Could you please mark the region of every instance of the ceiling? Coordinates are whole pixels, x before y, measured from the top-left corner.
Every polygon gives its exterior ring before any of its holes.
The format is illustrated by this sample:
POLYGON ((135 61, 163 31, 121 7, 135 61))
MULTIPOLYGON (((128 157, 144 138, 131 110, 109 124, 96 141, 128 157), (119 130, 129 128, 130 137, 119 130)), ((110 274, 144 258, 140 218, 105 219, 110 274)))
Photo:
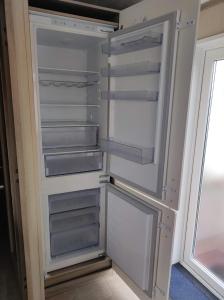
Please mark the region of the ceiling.
POLYGON ((137 3, 143 1, 141 0, 77 0, 80 2, 87 3, 89 4, 101 6, 118 10, 121 10, 126 8, 137 3))

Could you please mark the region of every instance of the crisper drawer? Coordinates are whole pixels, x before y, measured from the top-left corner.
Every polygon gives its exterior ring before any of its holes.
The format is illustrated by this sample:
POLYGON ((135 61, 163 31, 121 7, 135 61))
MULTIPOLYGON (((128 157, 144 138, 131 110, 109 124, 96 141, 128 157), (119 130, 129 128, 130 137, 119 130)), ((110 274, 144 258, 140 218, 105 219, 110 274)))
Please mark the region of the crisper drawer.
POLYGON ((50 232, 53 233, 61 232, 66 231, 77 228, 99 223, 99 208, 97 207, 90 207, 92 208, 81 209, 73 211, 65 212, 57 214, 50 215, 50 232))
POLYGON ((94 224, 96 225, 92 225, 75 229, 69 231, 52 234, 51 235, 51 256, 53 257, 75 251, 99 245, 99 224, 94 224))
POLYGON ((64 154, 59 154, 55 155, 53 154, 45 155, 45 172, 46 176, 51 176, 71 174, 79 173, 83 172, 94 171, 102 169, 102 153, 103 152, 100 151, 96 152, 87 152, 64 154))
POLYGON ((42 140, 43 148, 53 148, 63 147, 86 146, 94 146, 97 144, 98 128, 97 126, 79 126, 75 127, 56 127, 42 128, 42 140))
POLYGON ((84 190, 78 191, 59 194, 51 195, 49 197, 49 214, 53 214, 63 212, 74 210, 77 210, 85 208, 94 207, 99 207, 100 197, 100 189, 91 189, 87 190, 84 190))

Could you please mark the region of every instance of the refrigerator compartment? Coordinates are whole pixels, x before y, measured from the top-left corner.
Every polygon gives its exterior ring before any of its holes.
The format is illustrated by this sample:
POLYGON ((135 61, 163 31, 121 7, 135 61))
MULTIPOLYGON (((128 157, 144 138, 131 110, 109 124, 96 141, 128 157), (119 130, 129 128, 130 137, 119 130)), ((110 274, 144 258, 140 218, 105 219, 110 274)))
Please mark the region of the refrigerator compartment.
POLYGON ((92 225, 90 226, 82 227, 77 229, 69 230, 69 231, 52 234, 51 235, 50 240, 51 256, 53 257, 71 252, 97 246, 98 244, 99 246, 99 225, 92 225))
POLYGON ((111 40, 111 44, 103 44, 102 47, 102 52, 109 55, 117 55, 136 51, 161 46, 163 38, 163 34, 147 30, 147 32, 146 33, 144 29, 144 32, 133 35, 128 37, 117 40, 118 39, 111 40))
POLYGON ((95 207, 99 207, 100 197, 100 189, 97 188, 95 189, 82 190, 78 191, 70 192, 59 194, 50 195, 48 199, 49 199, 49 213, 52 214, 60 213, 75 210, 79 210, 84 208, 95 207))
POLYGON ((132 64, 128 64, 122 65, 112 66, 109 68, 105 68, 101 70, 101 72, 102 76, 109 77, 113 77, 132 76, 150 74, 156 74, 160 73, 160 63, 155 63, 147 61, 144 62, 136 63, 132 64))
POLYGON ((123 144, 119 142, 109 139, 102 139, 101 142, 101 149, 104 151, 109 153, 120 157, 143 165, 153 163, 154 159, 154 147, 149 148, 131 145, 123 144))
POLYGON ((96 146, 97 144, 98 132, 98 127, 96 126, 78 126, 74 127, 50 127, 42 128, 42 141, 43 147, 44 149, 51 148, 73 147, 80 146, 96 146))
POLYGON ((53 233, 61 232, 66 231, 73 229, 77 229, 77 228, 99 223, 99 208, 97 207, 90 207, 92 208, 88 208, 82 209, 66 212, 50 215, 50 232, 53 233))
POLYGON ((105 91, 101 93, 102 95, 102 99, 108 100, 122 100, 141 101, 147 101, 154 102, 158 101, 158 94, 160 94, 156 91, 115 91, 107 92, 105 91))
POLYGON ((61 154, 45 154, 45 173, 46 177, 63 175, 79 173, 93 171, 102 170, 102 165, 103 157, 101 151, 96 152, 91 152, 86 152, 69 153, 61 154))

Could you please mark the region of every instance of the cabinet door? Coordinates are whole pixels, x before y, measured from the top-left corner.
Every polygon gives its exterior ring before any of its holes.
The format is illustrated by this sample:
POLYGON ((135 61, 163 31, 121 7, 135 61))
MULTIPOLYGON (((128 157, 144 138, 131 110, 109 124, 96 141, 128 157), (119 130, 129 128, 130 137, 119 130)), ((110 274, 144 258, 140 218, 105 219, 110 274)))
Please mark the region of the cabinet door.
MULTIPOLYGON (((194 24, 181 29, 180 12, 176 11, 110 34, 108 41, 103 48, 103 52, 108 53, 109 64, 107 69, 102 70, 102 74, 109 77, 109 91, 102 92, 102 99, 109 102, 109 126, 107 138, 101 141, 102 148, 109 153, 108 164, 108 173, 114 178, 155 197, 161 202, 165 202, 171 207, 176 209, 178 205, 179 189, 179 181, 181 173, 181 163, 184 144, 184 132, 186 120, 188 95, 186 92, 180 100, 174 94, 178 81, 175 74, 177 61, 179 63, 183 60, 182 72, 187 72, 189 82, 191 74, 191 67, 186 70, 184 69, 187 60, 188 65, 192 66, 195 29, 194 24), (191 53, 185 57, 177 55, 180 44, 184 42, 181 37, 181 30, 186 30, 191 39, 187 50, 191 53), (174 170, 175 158, 176 155, 176 169, 174 170)), ((136 16, 139 11, 136 7, 136 16)))
POLYGON ((107 245, 106 249, 107 253, 114 263, 114 267, 123 278, 127 282, 131 283, 131 286, 138 295, 140 299, 167 299, 169 294, 169 284, 171 261, 173 230, 175 215, 173 211, 159 208, 128 192, 113 185, 107 185, 107 245), (165 221, 169 220, 170 224, 166 226, 169 230, 163 230, 161 225, 165 221))

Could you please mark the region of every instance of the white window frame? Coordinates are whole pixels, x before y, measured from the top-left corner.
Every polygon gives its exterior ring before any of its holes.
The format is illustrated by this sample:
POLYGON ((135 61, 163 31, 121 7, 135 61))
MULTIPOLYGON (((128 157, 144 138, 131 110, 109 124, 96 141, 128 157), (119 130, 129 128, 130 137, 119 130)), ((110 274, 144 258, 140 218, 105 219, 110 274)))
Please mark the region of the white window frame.
MULTIPOLYGON (((199 182, 196 178, 195 170, 198 169, 201 173, 201 160, 196 158, 201 157, 201 151, 197 151, 196 143, 197 141, 197 134, 200 133, 201 127, 199 123, 202 110, 206 112, 206 101, 203 101, 202 88, 204 73, 206 58, 210 50, 217 50, 220 48, 224 48, 224 34, 220 34, 205 39, 199 40, 197 44, 194 62, 192 78, 191 92, 188 115, 188 121, 185 147, 184 164, 182 176, 182 199, 185 212, 184 215, 184 221, 182 246, 181 255, 181 264, 197 279, 205 286, 216 296, 220 299, 224 299, 224 284, 220 281, 210 272, 195 260, 192 255, 192 250, 193 246, 196 220, 198 201, 198 197, 192 197, 193 192, 198 194, 198 186, 199 182)), ((204 136, 201 134, 202 143, 204 144, 204 136)))

